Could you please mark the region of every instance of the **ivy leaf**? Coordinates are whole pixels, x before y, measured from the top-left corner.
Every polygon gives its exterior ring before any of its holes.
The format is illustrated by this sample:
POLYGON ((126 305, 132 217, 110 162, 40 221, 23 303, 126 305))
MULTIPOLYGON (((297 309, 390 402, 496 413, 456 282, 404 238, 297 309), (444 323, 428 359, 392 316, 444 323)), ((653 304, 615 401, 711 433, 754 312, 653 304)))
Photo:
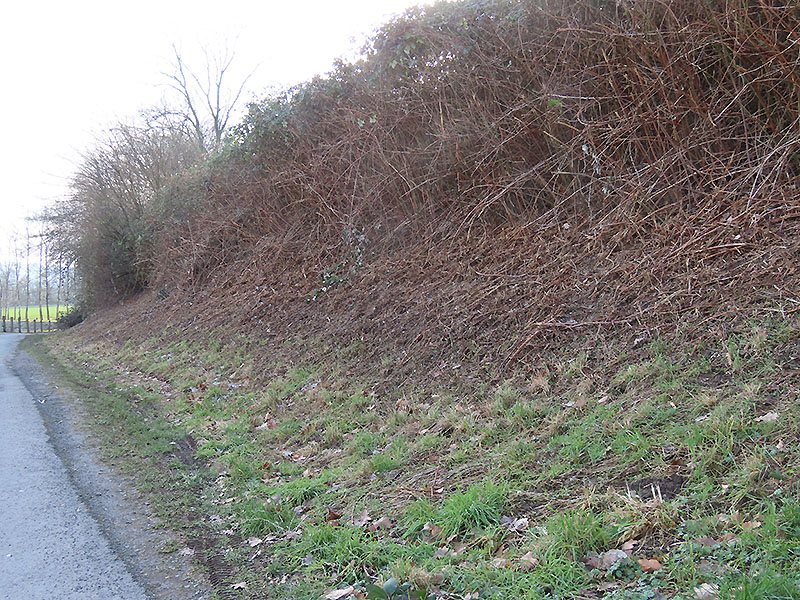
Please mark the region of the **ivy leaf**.
POLYGON ((386 600, 388 597, 382 588, 372 583, 367 583, 365 586, 366 591, 370 600, 386 600))
POLYGON ((392 577, 383 584, 383 590, 387 596, 391 596, 395 594, 399 587, 400 583, 396 578, 392 577))

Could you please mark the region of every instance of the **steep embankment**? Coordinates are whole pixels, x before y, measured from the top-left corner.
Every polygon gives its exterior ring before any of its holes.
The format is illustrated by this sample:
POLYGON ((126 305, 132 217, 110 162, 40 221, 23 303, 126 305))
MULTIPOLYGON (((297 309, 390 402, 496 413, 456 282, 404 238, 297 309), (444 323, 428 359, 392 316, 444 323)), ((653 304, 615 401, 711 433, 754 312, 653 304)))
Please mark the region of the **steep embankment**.
POLYGON ((797 300, 798 209, 796 184, 798 157, 797 11, 742 2, 633 3, 630 10, 613 3, 464 3, 438 6, 389 24, 373 39, 368 57, 355 65, 341 65, 329 76, 253 107, 223 154, 164 194, 160 245, 154 253, 153 296, 141 303, 155 315, 179 324, 200 323, 203 330, 218 324, 266 338, 325 338, 327 347, 363 342, 372 360, 406 351, 427 369, 444 361, 487 360, 502 366, 568 334, 612 330, 632 338, 690 321, 707 331, 742 310, 797 300))
POLYGON ((798 597, 797 410, 799 206, 797 195, 800 143, 800 10, 747 0, 699 2, 553 2, 446 3, 396 20, 377 33, 364 60, 252 108, 225 151, 163 193, 151 291, 86 323, 57 343, 62 351, 104 356, 107 375, 120 373, 157 395, 164 417, 187 432, 221 475, 204 494, 217 504, 225 529, 270 549, 241 561, 253 595, 311 597, 333 584, 367 594, 367 584, 393 576, 442 597, 573 597, 644 598, 669 596, 798 597))

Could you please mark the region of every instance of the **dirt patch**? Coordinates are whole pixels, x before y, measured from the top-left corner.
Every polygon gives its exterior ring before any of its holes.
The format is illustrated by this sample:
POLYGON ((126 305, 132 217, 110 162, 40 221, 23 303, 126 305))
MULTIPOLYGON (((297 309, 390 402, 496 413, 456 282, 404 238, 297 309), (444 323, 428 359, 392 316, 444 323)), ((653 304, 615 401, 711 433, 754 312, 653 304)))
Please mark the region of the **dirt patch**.
POLYGON ((677 474, 673 474, 664 478, 646 478, 634 481, 627 485, 627 489, 638 496, 642 501, 659 500, 669 500, 677 496, 687 480, 683 475, 677 474))

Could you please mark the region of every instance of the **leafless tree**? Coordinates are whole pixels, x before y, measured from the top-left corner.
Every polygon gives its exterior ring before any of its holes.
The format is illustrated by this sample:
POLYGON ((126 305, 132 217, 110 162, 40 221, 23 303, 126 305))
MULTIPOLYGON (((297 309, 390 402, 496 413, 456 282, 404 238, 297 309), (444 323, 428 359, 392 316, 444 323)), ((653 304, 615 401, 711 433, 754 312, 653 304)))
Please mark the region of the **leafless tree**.
POLYGON ((44 247, 44 254, 43 265, 44 269, 45 309, 48 323, 51 319, 49 306, 50 302, 50 283, 49 276, 51 255, 49 246, 46 243, 46 239, 43 234, 42 240, 42 244, 44 247))
POLYGON ((205 72, 195 71, 188 65, 177 47, 173 45, 174 57, 173 72, 165 73, 171 89, 178 93, 182 104, 181 108, 171 114, 182 119, 192 133, 203 153, 207 154, 218 149, 233 113, 251 76, 252 72, 241 81, 238 86, 229 87, 230 69, 236 54, 227 48, 221 53, 212 55, 205 49, 205 72))
POLYGON ((26 297, 25 316, 26 323, 29 321, 30 291, 30 261, 31 243, 30 230, 26 226, 26 267, 25 290, 26 297))
POLYGON ((58 256, 57 267, 58 279, 57 283, 56 300, 56 318, 59 317, 62 294, 63 272, 63 253, 59 252, 58 256))
POLYGON ((16 304, 14 312, 19 321, 21 314, 20 276, 20 259, 19 240, 17 235, 15 234, 13 238, 15 260, 14 265, 15 288, 16 304))

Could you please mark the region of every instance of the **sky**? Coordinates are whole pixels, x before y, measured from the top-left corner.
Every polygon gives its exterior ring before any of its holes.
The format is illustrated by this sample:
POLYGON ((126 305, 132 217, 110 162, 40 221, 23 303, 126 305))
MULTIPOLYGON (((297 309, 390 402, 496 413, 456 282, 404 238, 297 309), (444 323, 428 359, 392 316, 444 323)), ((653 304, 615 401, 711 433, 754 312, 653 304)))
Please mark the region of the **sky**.
POLYGON ((0 28, 0 58, 3 76, 0 106, 3 123, 0 147, 0 247, 7 248, 10 235, 25 230, 25 218, 68 193, 68 183, 82 152, 91 148, 93 140, 116 122, 134 117, 140 110, 154 105, 168 93, 165 73, 170 72, 176 46, 191 68, 204 69, 203 48, 212 53, 232 48, 235 53, 231 80, 241 80, 251 73, 242 98, 245 102, 263 97, 268 91, 306 81, 315 74, 327 72, 336 57, 353 57, 373 30, 410 6, 429 3, 424 0, 139 0, 56 0, 41 1, 5 3, 0 28))

